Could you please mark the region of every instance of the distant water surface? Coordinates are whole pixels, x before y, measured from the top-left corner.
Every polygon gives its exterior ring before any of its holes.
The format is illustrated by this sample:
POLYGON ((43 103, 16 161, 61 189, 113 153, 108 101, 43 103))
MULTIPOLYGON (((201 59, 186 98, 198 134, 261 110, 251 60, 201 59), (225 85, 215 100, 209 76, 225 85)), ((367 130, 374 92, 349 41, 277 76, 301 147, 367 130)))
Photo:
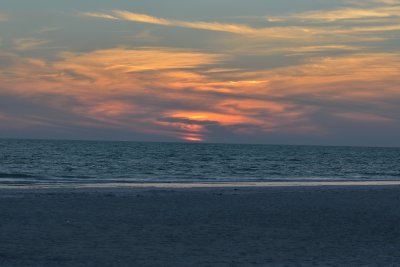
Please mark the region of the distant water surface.
POLYGON ((29 184, 62 184, 148 182, 198 182, 227 181, 231 182, 248 181, 262 181, 371 180, 400 180, 400 148, 335 147, 315 146, 246 145, 232 144, 163 143, 75 141, 17 140, 0 140, 0 184, 22 185, 29 184))

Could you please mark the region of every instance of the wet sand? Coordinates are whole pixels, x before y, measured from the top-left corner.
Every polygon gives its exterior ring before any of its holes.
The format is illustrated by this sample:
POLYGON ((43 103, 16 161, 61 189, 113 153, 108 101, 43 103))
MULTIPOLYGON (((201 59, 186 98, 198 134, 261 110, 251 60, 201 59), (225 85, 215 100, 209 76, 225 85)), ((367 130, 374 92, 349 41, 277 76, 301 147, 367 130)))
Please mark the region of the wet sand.
POLYGON ((194 188, 139 188, 23 189, 0 189, 0 267, 75 266, 228 266, 400 266, 400 186, 343 186, 246 187, 194 188))

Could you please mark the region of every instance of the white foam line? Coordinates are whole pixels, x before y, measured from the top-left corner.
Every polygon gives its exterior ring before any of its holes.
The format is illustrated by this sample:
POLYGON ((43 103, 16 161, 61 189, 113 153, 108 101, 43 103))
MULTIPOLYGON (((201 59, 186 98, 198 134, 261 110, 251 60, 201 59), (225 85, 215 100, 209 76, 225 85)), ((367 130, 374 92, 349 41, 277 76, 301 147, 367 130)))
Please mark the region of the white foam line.
POLYGON ((35 189, 58 188, 133 188, 131 189, 140 188, 174 188, 178 189, 191 188, 203 188, 250 187, 306 187, 329 186, 395 186, 400 185, 400 181, 333 181, 311 182, 307 181, 297 182, 290 181, 292 182, 232 182, 186 183, 111 183, 97 184, 65 185, 30 185, 12 186, 14 185, 6 186, 0 186, 0 189, 35 189))
MULTIPOLYGON (((105 184, 100 187, 126 187, 141 188, 145 187, 166 188, 204 188, 237 187, 285 187, 308 186, 357 186, 361 185, 368 186, 391 185, 400 185, 400 181, 355 181, 351 182, 226 182, 204 183, 150 183, 116 184, 105 184)), ((97 187, 97 185, 86 185, 83 187, 97 187)))

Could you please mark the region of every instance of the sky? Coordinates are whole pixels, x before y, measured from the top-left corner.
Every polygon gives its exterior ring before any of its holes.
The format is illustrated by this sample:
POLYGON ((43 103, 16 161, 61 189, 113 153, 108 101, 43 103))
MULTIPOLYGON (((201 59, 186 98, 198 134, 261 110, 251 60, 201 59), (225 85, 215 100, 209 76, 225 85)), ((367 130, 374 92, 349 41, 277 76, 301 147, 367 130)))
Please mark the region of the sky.
POLYGON ((277 1, 255 0, 148 0, 142 1, 120 0, 70 0, 0 1, 0 138, 30 138, 153 141, 165 141, 326 145, 400 146, 400 0, 283 0, 277 1))

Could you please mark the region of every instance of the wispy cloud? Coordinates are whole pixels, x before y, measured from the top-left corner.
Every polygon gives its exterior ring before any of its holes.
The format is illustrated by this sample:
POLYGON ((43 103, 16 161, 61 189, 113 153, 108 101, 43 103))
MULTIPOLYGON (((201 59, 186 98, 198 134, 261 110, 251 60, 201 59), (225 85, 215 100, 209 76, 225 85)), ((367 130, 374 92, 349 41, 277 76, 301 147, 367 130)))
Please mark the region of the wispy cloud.
MULTIPOLYGON (((248 36, 252 38, 258 38, 262 41, 276 39, 290 39, 310 43, 313 39, 316 43, 323 41, 326 43, 330 43, 338 39, 339 34, 341 40, 356 41, 361 42, 363 37, 355 37, 354 33, 368 33, 398 31, 400 27, 396 19, 400 16, 400 7, 393 6, 370 9, 343 9, 327 11, 314 11, 289 15, 280 17, 270 17, 269 20, 276 21, 287 22, 279 26, 261 27, 254 27, 249 25, 243 24, 197 21, 189 21, 161 18, 149 15, 120 10, 115 10, 108 13, 84 13, 81 15, 104 19, 128 21, 172 27, 179 27, 203 30, 222 32, 248 36), (343 20, 360 19, 372 19, 370 18, 387 19, 384 24, 361 26, 354 24, 339 25, 331 23, 343 20), (318 21, 323 24, 311 26, 308 24, 301 26, 304 21, 318 21), (293 19, 298 20, 293 27, 289 21, 293 19)), ((332 43, 326 46, 334 46, 332 43)), ((345 45, 341 48, 344 50, 345 45)))
POLYGON ((400 17, 400 6, 390 6, 388 7, 378 7, 366 9, 361 9, 349 8, 333 10, 323 10, 313 11, 302 13, 293 14, 281 17, 268 17, 269 20, 273 20, 280 21, 288 19, 300 19, 304 20, 327 21, 350 20, 372 18, 383 18, 400 17))
POLYGON ((41 47, 44 43, 45 44, 49 42, 46 40, 34 38, 22 38, 14 41, 14 49, 19 51, 23 51, 36 49, 41 47))
POLYGON ((313 53, 331 51, 355 51, 360 50, 363 48, 361 47, 346 45, 317 45, 315 46, 306 46, 285 48, 277 49, 277 51, 295 53, 313 53))
POLYGON ((362 1, 352 0, 346 0, 350 3, 355 6, 365 6, 367 4, 372 4, 395 5, 400 4, 400 0, 367 0, 360 2, 362 1))
POLYGON ((189 69, 198 67, 202 65, 215 64, 227 57, 220 54, 209 54, 197 52, 162 48, 140 49, 136 49, 114 48, 116 49, 100 50, 85 54, 73 53, 62 53, 64 60, 56 63, 56 67, 60 69, 69 70, 79 73, 85 76, 97 77, 101 78, 102 75, 115 72, 120 73, 127 73, 153 71, 180 69, 189 69))
POLYGON ((167 26, 171 26, 188 28, 205 30, 227 32, 241 34, 248 34, 255 33, 259 30, 246 25, 238 24, 231 24, 214 22, 196 21, 191 22, 187 21, 168 19, 155 17, 149 15, 120 10, 115 10, 110 13, 112 14, 104 13, 83 13, 84 16, 87 16, 99 18, 117 20, 124 20, 152 24, 167 26))
POLYGON ((83 16, 93 17, 103 19, 114 20, 118 20, 118 18, 109 14, 101 13, 90 12, 86 12, 81 14, 83 16))
POLYGON ((151 24, 174 27, 180 27, 193 29, 213 31, 237 34, 242 35, 261 36, 265 38, 275 38, 302 39, 315 34, 323 33, 326 32, 318 28, 306 27, 287 26, 281 27, 262 27, 258 28, 243 24, 197 21, 186 21, 160 18, 148 15, 119 10, 115 10, 110 13, 83 13, 82 15, 91 17, 107 19, 113 19, 115 18, 119 20, 128 21, 151 24))
POLYGON ((373 33, 374 32, 378 32, 395 31, 399 31, 400 29, 400 25, 398 24, 394 24, 390 25, 375 26, 361 27, 353 27, 348 29, 340 30, 340 29, 332 31, 335 33, 355 33, 360 32, 360 33, 364 32, 368 33, 369 32, 373 33))

